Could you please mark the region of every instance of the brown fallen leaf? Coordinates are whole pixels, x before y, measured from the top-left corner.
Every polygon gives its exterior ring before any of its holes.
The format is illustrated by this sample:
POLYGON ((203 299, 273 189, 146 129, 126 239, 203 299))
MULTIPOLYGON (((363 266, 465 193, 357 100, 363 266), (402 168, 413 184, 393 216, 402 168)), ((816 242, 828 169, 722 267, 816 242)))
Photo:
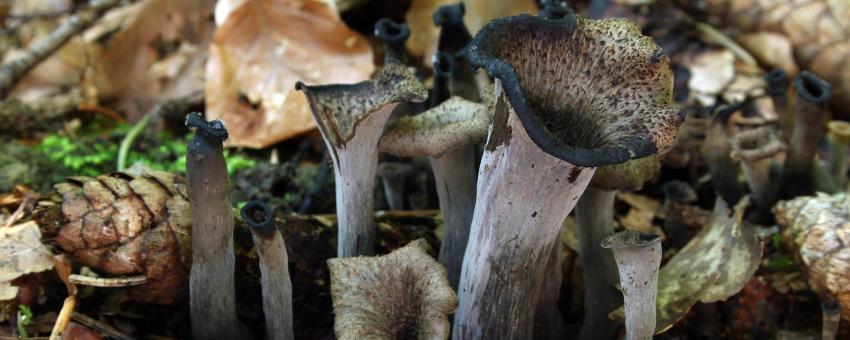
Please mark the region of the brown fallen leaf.
POLYGON ((37 224, 33 220, 15 226, 0 228, 0 301, 14 299, 17 295, 19 289, 11 284, 12 280, 26 274, 44 271, 54 267, 51 258, 52 254, 41 241, 41 233, 37 224))
POLYGON ((423 64, 427 67, 432 67, 431 59, 436 50, 439 32, 439 28, 434 25, 433 14, 440 6, 462 2, 465 6, 464 22, 472 35, 493 19, 524 13, 537 14, 537 6, 534 0, 419 0, 413 0, 406 14, 405 19, 411 31, 407 44, 408 49, 413 55, 422 56, 423 64))
POLYGON ((360 34, 348 28, 328 2, 317 0, 260 0, 245 2, 227 15, 226 21, 216 30, 210 50, 210 57, 207 64, 206 105, 208 118, 224 120, 230 134, 229 145, 262 148, 314 128, 315 123, 304 95, 294 89, 295 81, 302 81, 309 84, 338 83, 354 83, 368 79, 374 68, 371 45, 360 34))
MULTIPOLYGON (((744 200, 736 206, 732 215, 723 199, 718 198, 715 203, 714 217, 709 227, 705 228, 661 268, 658 281, 656 333, 664 332, 673 326, 694 305, 699 301, 707 303, 725 299, 737 293, 749 280, 758 268, 762 255, 762 245, 758 238, 755 227, 744 223, 742 219, 746 204, 744 200)), ((624 317, 624 311, 622 307, 612 313, 612 317, 622 321, 624 317)))
POLYGON ((793 47, 787 37, 781 34, 772 32, 755 32, 740 35, 737 40, 742 46, 746 49, 763 65, 769 66, 771 68, 781 68, 788 74, 798 74, 799 68, 794 58, 793 47))

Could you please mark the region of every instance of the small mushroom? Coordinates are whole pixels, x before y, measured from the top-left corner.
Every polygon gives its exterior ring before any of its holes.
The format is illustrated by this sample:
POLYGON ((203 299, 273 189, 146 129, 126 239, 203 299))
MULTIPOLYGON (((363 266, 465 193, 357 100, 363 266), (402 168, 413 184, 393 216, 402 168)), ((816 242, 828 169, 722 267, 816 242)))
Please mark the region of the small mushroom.
POLYGON ((406 48, 406 42, 410 35, 410 31, 406 23, 397 23, 391 19, 387 18, 383 18, 376 21, 374 33, 375 37, 383 42, 384 52, 384 61, 385 65, 389 60, 396 60, 401 63, 406 65, 410 63, 410 58, 406 48))
POLYGON ((634 24, 624 20, 589 20, 571 14, 560 20, 549 20, 528 14, 493 20, 477 34, 468 48, 470 64, 484 69, 496 80, 495 113, 479 171, 475 210, 460 281, 460 305, 456 313, 453 336, 457 339, 499 338, 532 339, 538 299, 547 273, 547 263, 562 224, 589 182, 597 167, 616 164, 668 151, 675 142, 684 115, 672 102, 672 72, 667 58, 649 37, 642 36, 634 24))
POLYGON ((822 314, 822 333, 821 340, 833 340, 837 338, 841 317, 842 304, 836 300, 829 300, 824 302, 821 304, 822 314))
POLYGON ((452 96, 451 86, 451 82, 455 72, 456 68, 453 57, 449 54, 445 52, 437 52, 433 57, 434 84, 430 98, 430 106, 432 107, 436 106, 445 101, 452 96))
POLYGON ((673 247, 679 249, 686 245, 696 234, 696 230, 700 230, 709 225, 712 217, 712 213, 699 207, 694 205, 697 201, 697 195, 693 188, 687 183, 682 181, 674 180, 663 184, 662 189, 665 198, 662 208, 664 216, 664 230, 667 237, 673 247))
MULTIPOLYGON (((475 78, 475 74, 469 64, 466 54, 466 48, 472 38, 463 20, 465 9, 463 2, 455 4, 441 6, 433 14, 434 24, 440 28, 440 33, 438 41, 439 58, 451 62, 451 75, 445 79, 449 80, 450 95, 460 96, 466 99, 476 101, 478 94, 478 89, 475 78)), ((445 61, 438 64, 438 55, 434 55, 435 89, 436 87, 438 66, 445 65, 445 61)), ((438 101, 432 101, 432 107, 449 97, 445 97, 438 101)))
POLYGON ((847 185, 847 174, 848 170, 847 155, 850 145, 850 123, 844 121, 834 120, 827 123, 828 133, 828 140, 830 153, 830 157, 828 161, 828 166, 829 172, 832 177, 834 182, 840 189, 847 185))
POLYGON ((824 128, 829 118, 829 114, 826 108, 832 93, 832 88, 830 84, 811 73, 803 71, 795 78, 794 85, 797 93, 795 123, 792 135, 788 144, 788 152, 781 176, 780 189, 782 198, 791 198, 803 195, 809 195, 815 193, 817 158, 817 144, 822 136, 824 128))
POLYGON ((655 155, 616 165, 599 167, 591 180, 590 186, 582 195, 575 207, 576 231, 579 243, 579 252, 582 268, 588 268, 583 272, 584 290, 584 319, 579 339, 612 339, 618 330, 617 322, 608 318, 608 314, 622 305, 622 297, 615 287, 618 281, 617 265, 612 252, 601 247, 600 243, 615 231, 614 210, 614 200, 618 190, 632 191, 641 189, 644 183, 656 177, 660 171, 660 156, 655 155))
POLYGON ((541 3, 541 7, 538 16, 547 19, 560 19, 566 16, 574 13, 565 0, 543 0, 541 3))
POLYGON ((192 218, 192 264, 190 274, 190 307, 192 334, 194 338, 203 339, 223 338, 236 339, 250 339, 250 334, 237 318, 235 299, 235 257, 233 247, 233 235, 234 225, 233 212, 229 196, 230 191, 226 163, 223 154, 223 141, 229 137, 224 125, 220 120, 208 122, 198 113, 190 113, 185 123, 188 128, 195 128, 195 135, 188 147, 186 166, 187 186, 192 218))
POLYGON ((263 302, 263 309, 266 325, 266 340, 289 340, 294 339, 293 326, 292 297, 292 286, 289 273, 287 251, 284 241, 275 223, 273 214, 267 205, 260 201, 249 201, 241 210, 242 219, 248 224, 251 230, 259 261, 261 273, 261 283, 263 302))
POLYGON ((735 160, 740 160, 742 169, 756 204, 758 210, 767 214, 778 198, 778 179, 780 172, 780 166, 776 159, 778 154, 785 150, 785 144, 777 137, 773 127, 764 126, 758 128, 741 131, 732 138, 732 150, 731 157, 735 160))
POLYGON ((788 141, 793 133, 794 123, 794 114, 789 107, 788 94, 788 78, 784 70, 779 67, 768 72, 764 77, 764 79, 767 85, 766 92, 771 98, 775 109, 779 117, 780 127, 783 141, 788 141))
POLYGON ((427 254, 428 244, 422 239, 418 239, 384 256, 339 258, 328 260, 335 320, 334 329, 336 337, 341 340, 372 339, 447 339, 450 331, 448 316, 457 307, 457 298, 447 281, 445 269, 427 254))
POLYGON ((657 283, 662 251, 659 235, 647 234, 632 230, 614 233, 602 242, 602 247, 612 249, 617 263, 624 299, 626 330, 626 339, 633 340, 651 339, 655 332, 657 283))
POLYGON ((392 60, 370 80, 355 84, 308 86, 300 82, 296 83, 296 88, 306 94, 314 116, 334 164, 335 173, 336 199, 339 230, 338 243, 338 255, 342 257, 374 254, 375 233, 373 187, 378 155, 377 145, 389 117, 398 103, 411 101, 422 102, 427 98, 427 91, 408 68, 392 60))
POLYGON ((439 260, 447 269, 449 280, 453 287, 457 287, 464 254, 468 242, 469 230, 475 205, 475 190, 476 174, 474 145, 483 141, 486 136, 491 120, 490 114, 484 104, 473 103, 455 96, 441 104, 419 115, 402 118, 388 127, 379 144, 379 149, 383 152, 402 157, 429 156, 437 190, 440 205, 443 215, 445 233, 440 251, 439 260))
POLYGON ((706 133, 705 142, 702 148, 702 152, 708 167, 711 178, 711 184, 715 191, 729 204, 733 204, 739 201, 743 194, 743 190, 738 180, 738 167, 731 157, 732 150, 729 133, 727 127, 730 115, 733 113, 728 110, 722 110, 715 115, 706 133))
POLYGON ((392 210, 403 210, 405 197, 404 192, 406 180, 413 170, 413 167, 408 163, 388 161, 379 163, 377 170, 377 174, 381 179, 388 206, 392 210))

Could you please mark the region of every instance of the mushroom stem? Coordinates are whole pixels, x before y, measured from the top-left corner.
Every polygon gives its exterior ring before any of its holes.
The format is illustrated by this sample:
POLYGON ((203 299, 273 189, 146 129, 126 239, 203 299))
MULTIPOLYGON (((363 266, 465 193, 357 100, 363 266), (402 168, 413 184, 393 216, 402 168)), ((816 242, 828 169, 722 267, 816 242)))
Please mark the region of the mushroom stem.
POLYGON ((576 166, 542 151, 530 138, 518 117, 506 109, 505 98, 501 97, 497 105, 496 114, 481 163, 478 178, 477 198, 468 245, 466 249, 460 284, 460 304, 455 316, 453 339, 494 339, 499 338, 532 339, 536 305, 548 267, 548 259, 559 234, 561 223, 571 210, 593 175, 595 168, 576 166))
POLYGON ((626 326, 626 339, 631 340, 651 339, 655 332, 657 283, 662 251, 659 236, 654 234, 647 234, 632 230, 628 230, 613 234, 604 240, 601 245, 606 248, 612 249, 618 266, 620 281, 623 290, 626 326))
POLYGON ((752 192, 757 206, 760 211, 768 213, 777 199, 778 190, 777 181, 779 173, 779 166, 775 160, 775 156, 784 150, 785 146, 775 135, 771 127, 763 127, 739 132, 732 140, 733 147, 732 158, 741 161, 741 165, 748 184, 752 192))
POLYGON ((729 112, 720 112, 714 119, 706 134, 706 139, 703 147, 703 151, 709 170, 712 185, 716 192, 729 204, 733 204, 739 200, 743 195, 742 189, 738 181, 737 172, 738 174, 737 166, 730 156, 732 149, 726 127, 729 115, 729 112))
POLYGON ((284 241, 275 223, 272 212, 265 203, 258 201, 249 201, 241 210, 241 216, 251 229, 259 260, 261 275, 261 282, 266 329, 266 339, 273 340, 281 339, 286 340, 294 339, 292 305, 292 286, 288 269, 288 258, 284 241))
POLYGON ((835 300, 828 300, 830 301, 825 301, 821 304, 822 314, 822 333, 821 340, 833 340, 837 338, 841 316, 842 304, 835 300))
POLYGON ((817 144, 823 134, 823 129, 829 118, 829 114, 825 108, 831 96, 831 85, 811 73, 804 71, 797 76, 794 83, 797 94, 797 108, 794 129, 789 144, 787 158, 783 167, 781 179, 781 191, 783 198, 792 198, 797 196, 814 194, 815 182, 816 166, 817 144))
POLYGON ((186 127, 195 128, 195 136, 188 148, 186 172, 192 219, 192 265, 190 275, 190 304, 191 322, 193 337, 200 339, 225 338, 235 339, 249 338, 249 333, 237 318, 235 295, 233 232, 234 225, 233 212, 229 196, 230 190, 222 143, 228 135, 223 123, 217 120, 208 123, 197 113, 191 113, 186 120, 186 127))
POLYGON ((697 202, 697 194, 689 184, 685 182, 677 180, 673 180, 663 185, 662 189, 665 198, 662 209, 665 215, 664 230, 672 245, 678 249, 684 246, 695 234, 691 229, 687 220, 690 214, 688 206, 697 202))
POLYGON ((850 148, 850 122, 834 120, 827 124, 828 130, 828 141, 830 153, 830 157, 828 163, 828 168, 834 183, 840 188, 847 186, 847 174, 848 170, 847 153, 850 148))
POLYGON ((778 68, 770 71, 764 76, 767 86, 766 91, 773 101, 774 107, 779 117, 782 140, 788 142, 793 132, 794 122, 794 113, 789 107, 787 92, 788 90, 788 79, 784 70, 778 68))
POLYGON ((405 23, 398 23, 388 18, 383 18, 376 21, 374 36, 383 42, 384 52, 384 63, 392 59, 396 60, 406 65, 410 63, 410 58, 407 52, 405 44, 410 35, 410 31, 408 27, 405 23))
POLYGON ((381 179, 388 206, 392 210, 403 210, 405 198, 404 194, 405 190, 405 183, 409 174, 413 169, 410 164, 398 162, 383 162, 378 165, 377 174, 381 179))
POLYGON ((617 332, 618 326, 617 322, 608 318, 608 314, 619 307, 623 302, 622 298, 615 288, 618 280, 617 266, 612 251, 601 247, 601 242, 609 235, 614 233, 615 226, 613 212, 613 208, 616 191, 603 190, 589 187, 580 198, 575 209, 576 224, 579 243, 579 254, 583 271, 584 303, 584 319, 579 339, 612 339, 617 332))
POLYGON ((443 217, 444 234, 439 253, 439 262, 446 268, 449 282, 453 289, 457 290, 465 251, 468 243, 470 225, 472 221, 476 198, 476 182, 475 145, 465 145, 449 151, 438 157, 430 157, 430 161, 435 180, 439 203, 443 217))

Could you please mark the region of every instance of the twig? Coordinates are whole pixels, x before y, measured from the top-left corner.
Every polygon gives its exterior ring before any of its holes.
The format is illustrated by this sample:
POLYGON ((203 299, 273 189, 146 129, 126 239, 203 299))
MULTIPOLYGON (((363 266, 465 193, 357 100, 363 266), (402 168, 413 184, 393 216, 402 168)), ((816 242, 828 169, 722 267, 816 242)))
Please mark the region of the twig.
POLYGON ((73 15, 55 30, 49 34, 49 36, 37 42, 22 56, 1 66, 0 67, 0 95, 5 97, 11 87, 24 75, 36 65, 60 47, 73 36, 92 25, 95 22, 109 9, 117 5, 119 0, 92 0, 90 8, 85 9, 78 13, 73 15))
POLYGON ((50 340, 61 340, 63 334, 69 323, 74 309, 76 305, 76 295, 70 295, 65 299, 61 310, 58 316, 53 328, 50 336, 50 340))
POLYGON ((147 282, 147 278, 143 275, 117 278, 99 278, 91 277, 75 274, 71 274, 68 278, 71 283, 96 287, 125 287, 142 285, 147 282))
POLYGON ((83 314, 76 312, 72 313, 72 319, 77 322, 88 327, 95 329, 99 331, 105 335, 109 337, 121 340, 135 340, 135 338, 129 336, 109 325, 98 320, 89 317, 83 314))
POLYGON ((0 101, 0 135, 7 135, 15 137, 25 135, 29 132, 38 131, 42 131, 59 122, 63 121, 67 115, 77 110, 78 105, 83 102, 83 98, 79 91, 71 91, 70 93, 64 94, 54 97, 47 98, 32 102, 25 102, 15 99, 11 99, 0 101))
POLYGON ((708 24, 700 22, 696 22, 695 27, 707 41, 715 43, 728 49, 739 59, 747 65, 757 66, 758 64, 754 57, 745 49, 724 34, 708 24))

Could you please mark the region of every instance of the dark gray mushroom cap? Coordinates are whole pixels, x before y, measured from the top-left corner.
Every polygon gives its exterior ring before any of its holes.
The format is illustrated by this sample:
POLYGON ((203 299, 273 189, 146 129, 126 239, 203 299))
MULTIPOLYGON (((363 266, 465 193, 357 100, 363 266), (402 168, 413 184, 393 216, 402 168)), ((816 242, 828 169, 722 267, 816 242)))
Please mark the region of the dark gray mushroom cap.
POLYGON ((310 103, 313 114, 320 128, 331 144, 338 147, 349 141, 355 134, 358 124, 364 120, 371 114, 389 103, 414 102, 421 102, 427 99, 428 93, 424 86, 407 67, 397 62, 393 61, 387 64, 370 80, 354 84, 338 84, 309 86, 299 81, 296 85, 296 89, 305 93, 310 103))
POLYGON ((643 36, 634 24, 626 20, 590 20, 571 14, 559 20, 550 20, 529 15, 520 15, 492 21, 475 36, 469 47, 469 59, 472 65, 483 68, 493 77, 500 79, 508 100, 533 142, 542 150, 574 165, 595 167, 616 164, 669 150, 675 143, 685 112, 672 103, 673 77, 668 58, 661 54, 660 48, 649 37, 643 36))

